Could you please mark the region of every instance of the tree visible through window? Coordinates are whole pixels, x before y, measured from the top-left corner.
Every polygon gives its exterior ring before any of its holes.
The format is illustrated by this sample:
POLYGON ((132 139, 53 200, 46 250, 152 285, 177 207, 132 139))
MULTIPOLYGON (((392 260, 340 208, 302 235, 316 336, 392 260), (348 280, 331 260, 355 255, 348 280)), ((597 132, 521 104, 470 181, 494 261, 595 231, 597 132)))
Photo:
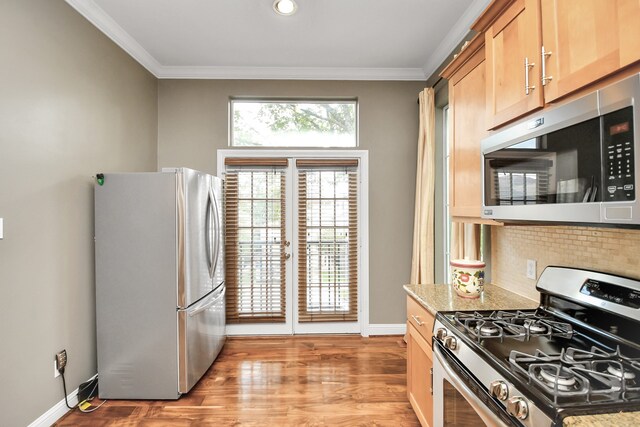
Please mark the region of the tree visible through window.
POLYGON ((231 127, 232 131, 230 144, 234 146, 295 147, 355 147, 357 143, 357 115, 356 110, 357 104, 356 100, 340 101, 275 101, 231 100, 231 127))

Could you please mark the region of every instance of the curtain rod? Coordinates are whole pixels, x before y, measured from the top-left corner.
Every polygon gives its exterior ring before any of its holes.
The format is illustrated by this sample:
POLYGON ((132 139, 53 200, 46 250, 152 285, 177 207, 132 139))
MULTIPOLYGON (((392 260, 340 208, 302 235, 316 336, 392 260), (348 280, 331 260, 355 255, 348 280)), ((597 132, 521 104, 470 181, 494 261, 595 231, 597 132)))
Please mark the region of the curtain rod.
MULTIPOLYGON (((435 87, 439 84, 442 79, 443 81, 443 77, 439 77, 439 79, 430 87, 435 89, 435 87)), ((418 97, 417 102, 419 105, 419 99, 418 97)))

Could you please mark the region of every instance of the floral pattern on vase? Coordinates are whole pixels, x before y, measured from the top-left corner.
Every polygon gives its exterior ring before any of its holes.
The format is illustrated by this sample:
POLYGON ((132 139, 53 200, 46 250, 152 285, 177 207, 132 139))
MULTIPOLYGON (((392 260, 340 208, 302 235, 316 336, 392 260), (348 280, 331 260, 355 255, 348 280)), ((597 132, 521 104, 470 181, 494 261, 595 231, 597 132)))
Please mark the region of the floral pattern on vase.
POLYGON ((466 298, 478 298, 482 293, 484 286, 484 263, 480 261, 452 261, 452 285, 457 294, 466 298))

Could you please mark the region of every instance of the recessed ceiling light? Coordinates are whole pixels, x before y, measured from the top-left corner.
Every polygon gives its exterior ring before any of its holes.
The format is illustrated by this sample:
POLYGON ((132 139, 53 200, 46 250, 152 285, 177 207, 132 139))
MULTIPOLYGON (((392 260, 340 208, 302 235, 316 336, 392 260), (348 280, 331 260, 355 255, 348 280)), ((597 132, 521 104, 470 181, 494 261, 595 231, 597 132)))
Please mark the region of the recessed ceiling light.
POLYGON ((281 15, 285 16, 289 16, 295 13, 297 9, 297 5, 294 0, 275 0, 273 4, 273 8, 275 12, 281 15))

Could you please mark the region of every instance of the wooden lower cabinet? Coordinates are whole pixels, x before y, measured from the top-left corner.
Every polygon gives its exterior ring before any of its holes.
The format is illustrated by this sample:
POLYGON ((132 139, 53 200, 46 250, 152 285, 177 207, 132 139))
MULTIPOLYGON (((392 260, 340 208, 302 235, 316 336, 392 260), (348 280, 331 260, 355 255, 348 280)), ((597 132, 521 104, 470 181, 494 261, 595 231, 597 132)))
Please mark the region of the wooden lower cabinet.
MULTIPOLYGON (((431 331, 421 333, 408 318, 407 324, 407 392, 409 401, 423 427, 431 427, 433 423, 432 369, 433 363, 432 364, 431 331)), ((425 323, 433 324, 433 316, 425 310, 420 313, 420 318, 425 320, 425 323)), ((408 296, 408 306, 410 307, 418 304, 408 296)))

